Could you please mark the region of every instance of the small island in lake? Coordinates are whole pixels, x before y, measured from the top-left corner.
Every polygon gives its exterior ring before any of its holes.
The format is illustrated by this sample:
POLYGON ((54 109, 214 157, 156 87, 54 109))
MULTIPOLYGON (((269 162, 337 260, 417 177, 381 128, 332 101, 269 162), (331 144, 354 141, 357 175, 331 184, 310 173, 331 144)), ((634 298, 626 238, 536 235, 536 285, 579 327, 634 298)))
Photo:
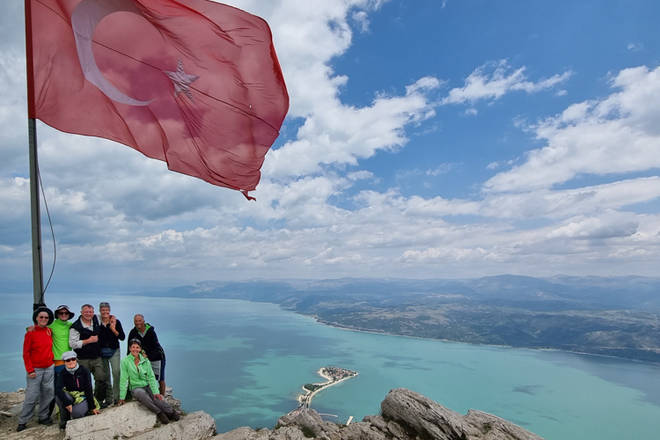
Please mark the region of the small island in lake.
POLYGON ((338 367, 329 366, 320 368, 317 373, 326 380, 326 382, 320 383, 309 383, 302 386, 304 393, 299 395, 297 399, 301 406, 308 407, 310 406, 313 396, 317 393, 326 388, 358 375, 358 372, 338 367))

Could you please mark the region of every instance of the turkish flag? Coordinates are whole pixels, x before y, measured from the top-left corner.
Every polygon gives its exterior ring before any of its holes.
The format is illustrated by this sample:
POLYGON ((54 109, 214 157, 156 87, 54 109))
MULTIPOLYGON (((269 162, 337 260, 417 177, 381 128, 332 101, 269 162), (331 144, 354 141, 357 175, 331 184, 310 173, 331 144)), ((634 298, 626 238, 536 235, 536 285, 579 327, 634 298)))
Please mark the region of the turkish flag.
POLYGON ((240 9, 205 0, 26 0, 26 14, 29 117, 36 118, 61 131, 107 138, 130 146, 149 157, 166 161, 169 169, 200 178, 213 184, 243 191, 254 190, 260 178, 260 169, 266 153, 277 137, 288 108, 288 95, 267 22, 240 9))

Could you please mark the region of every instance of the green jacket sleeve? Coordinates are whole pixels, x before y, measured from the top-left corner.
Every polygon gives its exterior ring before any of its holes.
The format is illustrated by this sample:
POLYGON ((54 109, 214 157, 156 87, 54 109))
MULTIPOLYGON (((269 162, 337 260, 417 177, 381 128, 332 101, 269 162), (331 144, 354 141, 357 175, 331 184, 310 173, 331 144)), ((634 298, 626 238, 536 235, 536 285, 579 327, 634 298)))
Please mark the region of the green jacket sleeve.
POLYGON ((129 375, 128 366, 127 362, 125 362, 128 357, 125 357, 120 364, 120 389, 119 396, 120 400, 125 400, 127 392, 129 379, 129 375))

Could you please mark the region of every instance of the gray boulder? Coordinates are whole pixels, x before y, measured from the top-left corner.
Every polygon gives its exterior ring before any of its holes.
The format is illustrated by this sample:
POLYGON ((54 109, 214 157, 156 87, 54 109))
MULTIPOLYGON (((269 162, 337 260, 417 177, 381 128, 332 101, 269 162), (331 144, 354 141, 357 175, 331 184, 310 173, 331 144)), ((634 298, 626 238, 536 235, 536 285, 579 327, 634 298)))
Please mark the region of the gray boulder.
MULTIPOLYGON (((160 425, 157 421, 156 415, 136 402, 129 402, 121 406, 107 409, 96 415, 71 420, 67 423, 65 440, 113 440, 125 438, 144 440, 172 440, 179 439, 202 440, 207 439, 215 434, 215 423, 212 417, 205 412, 200 411, 186 415, 176 422, 171 422, 166 425, 160 425)), ((168 402, 176 408, 180 402, 168 397, 168 402)))
POLYGON ((198 411, 182 417, 179 421, 165 425, 159 427, 150 431, 131 437, 135 440, 201 440, 208 439, 215 434, 215 421, 210 415, 202 411, 198 411))
POLYGON ((130 438, 137 434, 149 431, 155 427, 157 419, 156 415, 137 403, 138 402, 129 402, 121 406, 112 408, 102 411, 97 415, 92 415, 67 421, 65 440, 110 440, 120 438, 130 438))
POLYGON ((397 437, 401 438, 413 438, 417 437, 447 440, 542 440, 542 438, 508 421, 481 411, 471 410, 464 416, 446 408, 420 394, 402 388, 390 391, 381 404, 383 419, 394 421, 407 430, 409 437, 397 437))

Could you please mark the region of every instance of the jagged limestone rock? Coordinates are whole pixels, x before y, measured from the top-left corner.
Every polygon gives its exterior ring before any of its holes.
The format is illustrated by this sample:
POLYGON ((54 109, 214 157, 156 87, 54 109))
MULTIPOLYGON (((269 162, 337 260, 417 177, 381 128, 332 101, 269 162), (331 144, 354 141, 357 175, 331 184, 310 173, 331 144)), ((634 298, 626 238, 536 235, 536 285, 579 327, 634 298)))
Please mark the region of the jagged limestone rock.
POLYGON ((385 433, 372 424, 365 422, 357 422, 341 429, 341 439, 352 440, 361 440, 365 439, 374 440, 384 440, 388 439, 385 433))
POLYGON ((137 403, 138 402, 129 402, 121 406, 102 411, 99 415, 92 415, 68 421, 66 427, 66 440, 111 440, 119 438, 129 438, 137 434, 145 432, 153 428, 157 420, 156 415, 137 403))
POLYGON ((177 422, 171 422, 160 427, 132 437, 133 440, 204 440, 212 437, 215 433, 215 421, 210 415, 202 411, 198 411, 187 415, 177 422))
POLYGON ((382 414, 384 419, 394 421, 406 428, 408 432, 423 438, 431 438, 441 440, 542 440, 540 437, 510 422, 490 414, 479 411, 470 410, 465 417, 442 406, 422 395, 406 389, 400 388, 390 391, 381 405, 382 414))
MULTIPOLYGON (((212 417, 205 412, 200 411, 186 415, 177 422, 171 422, 166 425, 157 424, 156 415, 136 402, 129 402, 122 406, 110 408, 103 411, 98 415, 85 417, 69 421, 67 425, 65 440, 113 440, 127 438, 141 440, 206 440, 215 434, 215 423, 212 417)), ((168 397, 168 402, 176 408, 180 402, 168 397)))
POLYGON ((397 423, 393 421, 389 421, 388 423, 387 421, 387 429, 391 435, 395 438, 406 438, 407 435, 405 429, 403 428, 397 423))
POLYGON ((304 440, 308 439, 298 427, 284 426, 286 427, 279 427, 272 431, 267 429, 256 431, 248 427, 240 427, 225 433, 215 435, 211 440, 304 440))
POLYGON ((16 432, 18 416, 20 414, 25 396, 24 389, 21 388, 15 392, 0 392, 0 439, 15 440, 32 440, 36 439, 43 440, 59 440, 63 437, 56 425, 46 426, 37 423, 38 418, 36 413, 38 410, 38 404, 35 410, 35 415, 27 424, 28 429, 20 432, 16 432))
POLYGON ((324 421, 316 411, 307 410, 301 407, 280 418, 277 425, 282 427, 291 426, 299 429, 308 437, 336 439, 339 428, 336 424, 324 421))
POLYGON ((263 440, 268 439, 268 434, 271 432, 267 430, 254 431, 252 428, 246 427, 240 427, 230 431, 224 433, 216 435, 213 439, 222 440, 263 440))
POLYGON ((270 433, 268 438, 272 440, 307 440, 311 436, 306 436, 300 428, 294 427, 282 427, 270 433))
POLYGON ((419 394, 406 389, 396 389, 390 391, 381 404, 383 418, 394 421, 414 432, 419 433, 428 438, 439 439, 465 439, 464 435, 468 430, 462 415, 444 407, 419 394))
POLYGON ((484 434, 482 438, 490 440, 520 439, 521 440, 537 440, 542 438, 506 420, 485 412, 470 409, 465 417, 466 422, 471 425, 479 428, 484 434))
POLYGON ((371 416, 364 416, 363 421, 371 424, 375 426, 380 430, 382 431, 386 431, 387 429, 387 422, 380 416, 373 416, 369 415, 371 416))

